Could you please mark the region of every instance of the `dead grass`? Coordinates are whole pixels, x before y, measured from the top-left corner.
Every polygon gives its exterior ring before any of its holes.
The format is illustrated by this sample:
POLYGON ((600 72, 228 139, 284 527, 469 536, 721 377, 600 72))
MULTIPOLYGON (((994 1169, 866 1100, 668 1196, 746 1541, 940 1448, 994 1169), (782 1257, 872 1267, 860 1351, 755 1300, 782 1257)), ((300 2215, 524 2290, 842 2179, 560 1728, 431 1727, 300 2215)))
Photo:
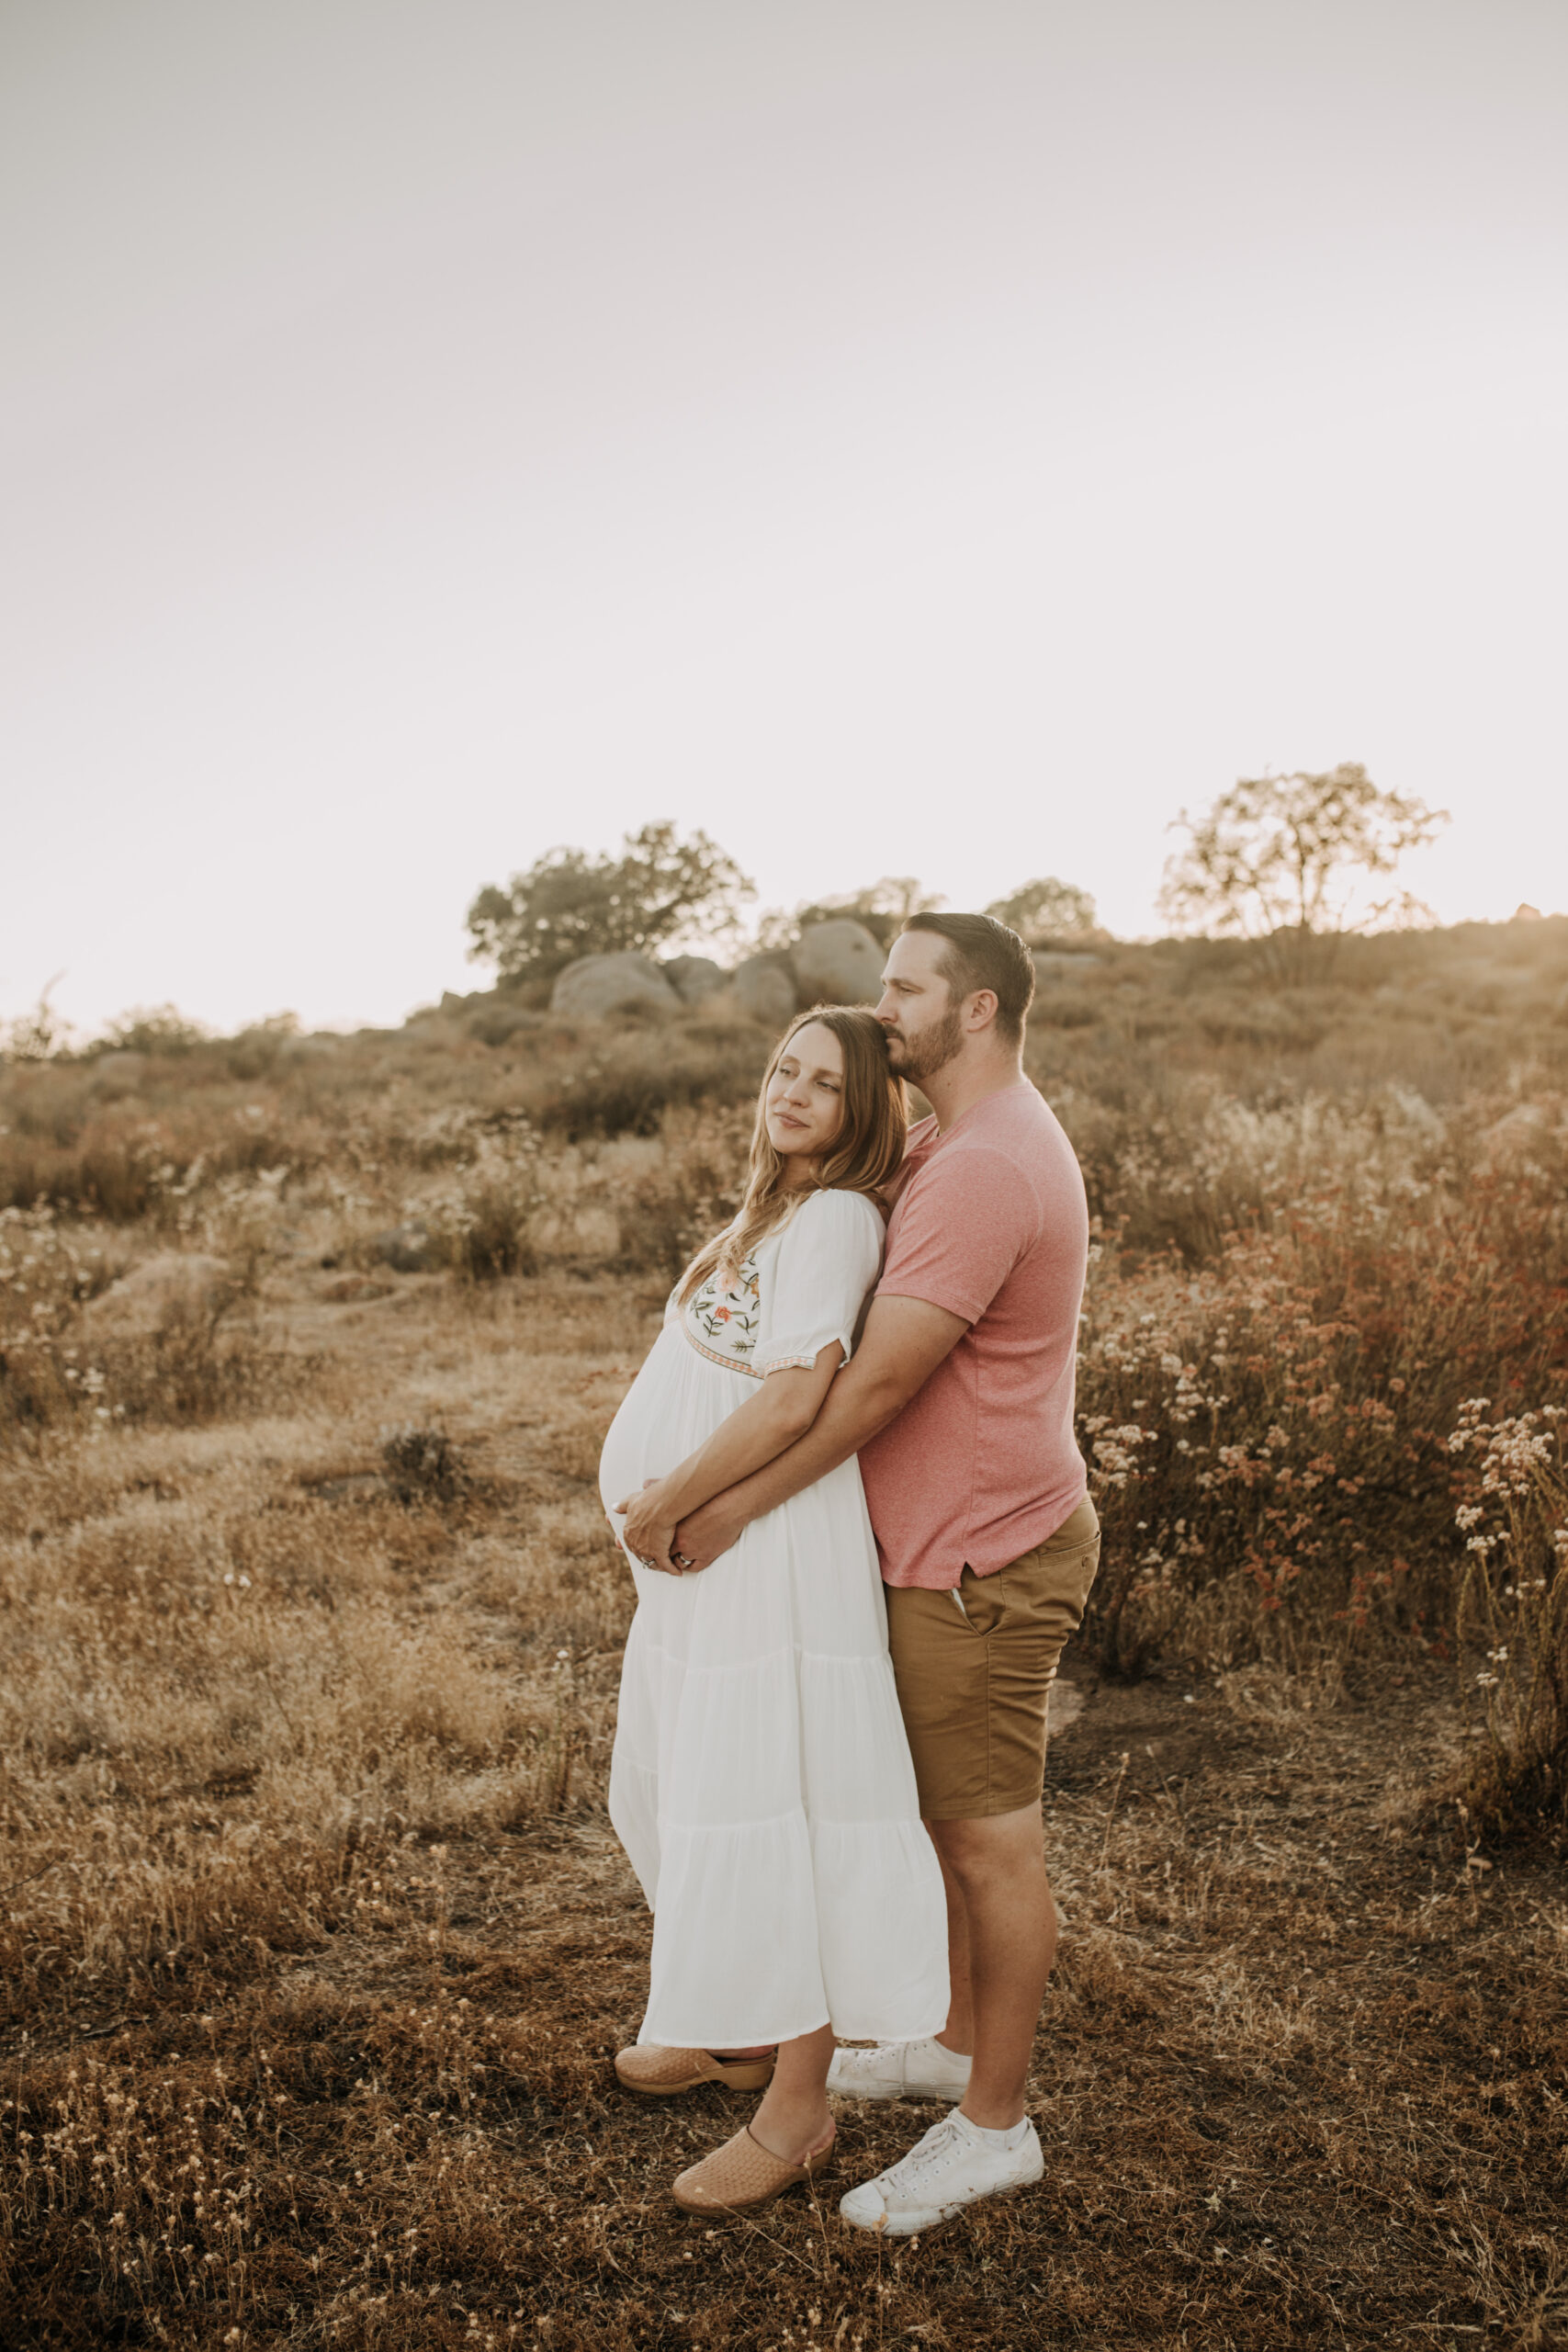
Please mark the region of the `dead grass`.
MULTIPOLYGON (((722 1101, 619 1140, 594 1136, 573 1054, 539 1016, 493 1049, 460 1034, 467 1013, 312 1058, 276 1035, 131 1068, 118 1102, 85 1067, 8 1074, 0 1240, 0 2346, 1292 2346, 1568 2345, 1563 2254, 1568 1914, 1559 1825, 1561 1618, 1563 1161, 1551 1008, 1533 966, 1495 981, 1495 1012, 1443 999, 1459 1061, 1492 1039, 1483 1080, 1331 1096, 1328 1042, 1231 1041, 1181 1075, 1235 975, 1178 988, 1149 950, 1131 980, 1113 967, 1091 1018, 1040 1023, 1034 1041, 1087 1161, 1101 1223, 1081 1400, 1111 1539, 1096 1629, 1074 1666, 1089 1702, 1053 1747, 1049 1846, 1067 1926, 1031 2093, 1049 2155, 1045 2188, 902 2249, 842 2234, 831 2201, 710 2233, 673 2212, 669 2177, 736 2120, 718 2094, 664 2109, 622 2098, 609 2060, 640 2016, 649 1924, 601 1806, 628 1595, 593 1486, 601 1436, 653 1330, 670 1267, 726 1204, 739 1127, 722 1101), (437 1272, 389 1272, 376 1236, 414 1219, 434 1238, 437 1272), (1495 1042, 1513 1009, 1537 1058, 1508 1078, 1495 1042), (58 1201, 17 1192, 28 1153, 68 1175, 58 1201), (1317 1088, 1269 1095, 1265 1069, 1289 1053, 1317 1088), (1216 1084, 1224 1057, 1250 1057, 1251 1094, 1216 1084)), ((861 2177, 897 2154, 929 2113, 845 2109, 842 2177, 861 2177)), ((761 1043, 714 1024, 688 1051, 742 1063, 761 1043)))
MULTIPOLYGON (((173 1431, 93 1421, 48 1430, 0 1479, 0 1566, 9 1641, 0 1705, 10 1905, 1 1949, 11 2015, 133 1968, 170 1969, 337 1918, 334 1883, 345 1851, 495 1826, 582 1802, 603 1754, 622 1607, 611 1544, 586 1479, 607 1417, 643 1341, 647 1306, 633 1294, 598 1296, 584 1317, 580 1286, 538 1286, 473 1312, 444 1285, 322 1309, 320 1276, 296 1283, 319 1387, 294 1416, 173 1431)), ((276 1326, 288 1319, 281 1280, 267 1305, 276 1326)))
MULTIPOLYGON (((4 2211, 17 2345, 492 2346, 1205 2346, 1558 2344, 1568 2309, 1557 2244, 1564 2160, 1568 1920, 1560 1855, 1486 1849, 1469 1818, 1430 1798, 1477 1750, 1448 1675, 1417 1654, 1371 1673, 1352 1654, 1295 1677, 1265 1664, 1099 1690, 1053 1750, 1050 1845, 1066 1928, 1031 2098, 1051 2155, 1047 2188, 900 2251, 842 2234, 830 2201, 708 2233, 675 2215, 670 2177, 733 2120, 719 2094, 664 2109, 622 2099, 608 2061, 638 2020, 649 1925, 600 1808, 615 1665, 628 1605, 589 1482, 603 1429, 653 1325, 659 1288, 557 1278, 471 1290, 416 1275, 373 1298, 324 1299, 334 1277, 308 1270, 271 1278, 263 1314, 301 1325, 322 1391, 294 1412, 220 1427, 64 1429, 4 1475, 7 1912, 4 2211), (410 1428, 445 1436, 443 1493, 394 1497, 410 1428)), ((928 2114, 845 2109, 843 2176, 890 2161, 928 2114)))
MULTIPOLYGON (((646 2107, 617 2093, 608 2061, 637 2018, 648 1939, 638 1898, 612 1838, 593 1815, 344 1859, 332 1917, 239 1972, 192 1958, 174 1978, 145 1971, 12 2039, 8 2212, 19 2246, 10 2283, 28 2343, 424 2346, 1554 2346, 1568 2321, 1561 2243, 1568 1920, 1560 1875, 1477 1852, 1457 1821, 1412 1829, 1410 1807, 1454 1736, 1428 1687, 1324 1704, 1272 1684, 1225 1696, 1157 1682, 1099 1693, 1055 1748, 1049 1838, 1066 1926, 1030 2102, 1050 2154, 1046 2187, 900 2249, 843 2232, 829 2200, 709 2230, 678 2216, 665 2194, 671 2174, 734 2124, 723 2095, 646 2107)), ((926 2109, 842 2109, 842 2175, 875 2170, 932 2117, 926 2109)))

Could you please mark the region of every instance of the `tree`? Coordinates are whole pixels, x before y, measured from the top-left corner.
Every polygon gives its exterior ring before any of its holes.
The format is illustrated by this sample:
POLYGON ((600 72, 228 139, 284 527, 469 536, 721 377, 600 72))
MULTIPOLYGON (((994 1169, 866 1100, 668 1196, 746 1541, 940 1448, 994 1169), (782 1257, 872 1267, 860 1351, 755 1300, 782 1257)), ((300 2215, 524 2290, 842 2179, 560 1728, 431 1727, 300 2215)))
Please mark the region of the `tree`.
POLYGON ((759 927, 759 944, 764 950, 785 948, 793 944, 807 927, 829 921, 850 919, 859 922, 886 950, 912 913, 935 910, 944 903, 940 894, 927 894, 917 878, 910 876, 886 876, 858 891, 832 895, 797 906, 792 916, 777 910, 764 916, 759 927))
POLYGON ((1098 933, 1095 900, 1081 888, 1046 876, 1023 884, 1010 896, 989 905, 984 911, 996 920, 1003 922, 1032 944, 1060 933, 1081 935, 1098 933))
POLYGON ((651 822, 624 838, 619 858, 563 847, 552 849, 503 888, 490 885, 479 893, 467 913, 472 957, 494 962, 503 980, 547 979, 581 956, 626 951, 648 953, 663 944, 717 939, 736 930, 741 902, 755 896, 755 888, 724 852, 700 830, 682 842, 671 822, 651 822))
POLYGON ((1408 892, 1364 904, 1363 887, 1368 878, 1392 875, 1406 852, 1428 843, 1449 817, 1415 797, 1378 788, 1360 763, 1343 763, 1331 771, 1241 780, 1196 821, 1183 810, 1176 823, 1190 838, 1167 864, 1159 908, 1175 931, 1247 938, 1257 944, 1266 968, 1283 978, 1320 967, 1337 938, 1349 932, 1433 918, 1408 892))

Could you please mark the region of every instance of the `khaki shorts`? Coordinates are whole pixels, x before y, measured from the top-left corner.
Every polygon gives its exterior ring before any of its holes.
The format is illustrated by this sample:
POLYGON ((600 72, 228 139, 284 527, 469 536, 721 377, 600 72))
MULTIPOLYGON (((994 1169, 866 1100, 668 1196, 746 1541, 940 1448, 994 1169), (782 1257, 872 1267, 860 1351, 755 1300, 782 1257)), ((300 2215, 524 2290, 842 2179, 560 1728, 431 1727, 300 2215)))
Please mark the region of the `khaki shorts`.
POLYGON ((952 1820, 1005 1814, 1039 1802, 1043 1793, 1048 1695, 1063 1646, 1078 1627, 1100 1561, 1100 1527, 1087 1497, 1055 1534, 1003 1568, 981 1577, 966 1566, 957 1589, 886 1588, 889 1640, 898 1694, 916 1772, 922 1815, 929 1820, 952 1820))

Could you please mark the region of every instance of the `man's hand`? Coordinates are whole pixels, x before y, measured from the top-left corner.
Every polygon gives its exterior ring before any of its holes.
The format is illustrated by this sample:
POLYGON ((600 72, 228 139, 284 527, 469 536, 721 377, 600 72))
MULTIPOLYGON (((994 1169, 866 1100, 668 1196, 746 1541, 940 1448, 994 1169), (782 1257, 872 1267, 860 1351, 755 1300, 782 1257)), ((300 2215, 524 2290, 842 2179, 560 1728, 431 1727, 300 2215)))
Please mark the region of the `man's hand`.
POLYGON ((677 1526, 671 1549, 690 1564, 689 1572, 705 1567, 734 1545, 749 1522, 747 1515, 735 1508, 733 1498, 739 1489, 731 1489, 703 1505, 677 1526))

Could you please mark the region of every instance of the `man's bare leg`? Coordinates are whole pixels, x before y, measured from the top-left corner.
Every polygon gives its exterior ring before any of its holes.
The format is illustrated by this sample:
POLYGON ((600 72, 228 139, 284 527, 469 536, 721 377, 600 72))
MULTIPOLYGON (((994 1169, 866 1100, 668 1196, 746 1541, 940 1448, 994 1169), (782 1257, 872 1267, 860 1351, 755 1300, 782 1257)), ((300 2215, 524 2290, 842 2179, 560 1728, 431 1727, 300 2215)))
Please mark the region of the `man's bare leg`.
MULTIPOLYGON (((1037 1803, 1006 1815, 928 1823, 948 1883, 961 1900, 966 1966, 964 1972, 972 2028, 973 2068, 961 2111, 985 2129, 1009 2130, 1023 2119, 1025 2082, 1042 2002, 1055 1952, 1057 1919, 1043 1857, 1041 1808, 1037 1803)), ((940 2040, 957 2050, 954 2028, 964 2022, 954 1973, 954 2008, 940 2040)))
MULTIPOLYGON (((960 2056, 971 2056, 974 2049, 974 2018, 968 1919, 960 1883, 938 1848, 946 1899, 950 1985, 950 2007, 945 2025, 934 2038, 942 2046, 960 2056)), ((936 1825, 925 1824, 934 1839, 936 1825)))

